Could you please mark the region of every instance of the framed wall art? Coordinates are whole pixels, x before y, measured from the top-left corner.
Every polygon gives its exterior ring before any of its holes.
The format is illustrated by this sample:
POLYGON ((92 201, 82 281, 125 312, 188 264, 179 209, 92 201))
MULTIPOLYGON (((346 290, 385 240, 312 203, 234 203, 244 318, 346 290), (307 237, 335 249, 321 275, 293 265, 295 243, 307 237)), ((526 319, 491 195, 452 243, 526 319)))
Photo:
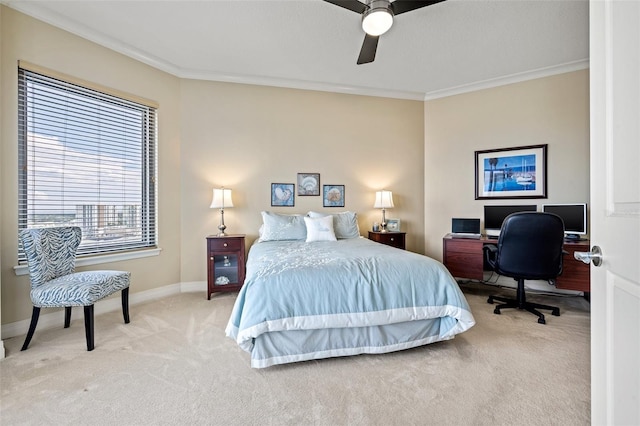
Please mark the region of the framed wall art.
POLYGON ((278 206, 293 207, 295 204, 295 184, 291 183, 271 183, 271 206, 278 206))
POLYGON ((297 173, 297 189, 298 187, 297 195, 302 196, 320 196, 320 173, 297 173))
POLYGON ((509 148, 475 151, 475 199, 511 199, 520 198, 524 199, 547 198, 547 144, 509 148))
POLYGON ((323 207, 345 207, 344 197, 345 198, 345 185, 323 185, 323 207))

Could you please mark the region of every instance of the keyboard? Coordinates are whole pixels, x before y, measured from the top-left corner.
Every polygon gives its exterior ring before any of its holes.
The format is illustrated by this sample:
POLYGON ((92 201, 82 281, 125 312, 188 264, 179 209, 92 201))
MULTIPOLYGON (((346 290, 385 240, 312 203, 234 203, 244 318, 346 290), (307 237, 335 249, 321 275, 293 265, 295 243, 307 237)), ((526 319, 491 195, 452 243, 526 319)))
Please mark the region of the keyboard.
POLYGON ((452 238, 460 238, 475 239, 479 239, 481 238, 481 234, 471 233, 452 233, 450 234, 452 238))

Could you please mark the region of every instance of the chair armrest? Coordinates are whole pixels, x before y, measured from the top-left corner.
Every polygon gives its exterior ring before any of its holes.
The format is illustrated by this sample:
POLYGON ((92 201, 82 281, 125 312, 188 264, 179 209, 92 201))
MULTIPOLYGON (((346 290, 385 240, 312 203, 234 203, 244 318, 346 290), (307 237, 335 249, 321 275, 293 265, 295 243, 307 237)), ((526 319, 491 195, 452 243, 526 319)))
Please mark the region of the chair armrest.
POLYGON ((484 245, 483 246, 483 251, 485 255, 486 262, 492 267, 490 268, 495 269, 496 265, 495 264, 496 257, 498 250, 497 246, 492 244, 486 244, 484 245))

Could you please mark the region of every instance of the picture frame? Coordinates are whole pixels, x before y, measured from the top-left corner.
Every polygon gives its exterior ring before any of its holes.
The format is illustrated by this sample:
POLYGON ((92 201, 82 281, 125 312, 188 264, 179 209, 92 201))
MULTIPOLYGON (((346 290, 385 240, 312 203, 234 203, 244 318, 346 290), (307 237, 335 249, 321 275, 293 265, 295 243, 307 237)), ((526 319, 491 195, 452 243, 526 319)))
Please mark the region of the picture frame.
POLYGON ((345 185, 323 185, 323 207, 345 207, 345 185))
POLYGON ((295 204, 295 184, 291 183, 271 183, 271 206, 289 207, 293 207, 295 204))
POLYGON ((524 199, 547 198, 547 144, 518 147, 475 151, 475 199, 524 199))
POLYGON ((400 232, 401 230, 401 226, 400 228, 401 221, 398 219, 389 218, 387 219, 386 220, 386 227, 387 231, 392 232, 400 232))
POLYGON ((320 173, 297 173, 297 195, 302 196, 320 196, 320 173))

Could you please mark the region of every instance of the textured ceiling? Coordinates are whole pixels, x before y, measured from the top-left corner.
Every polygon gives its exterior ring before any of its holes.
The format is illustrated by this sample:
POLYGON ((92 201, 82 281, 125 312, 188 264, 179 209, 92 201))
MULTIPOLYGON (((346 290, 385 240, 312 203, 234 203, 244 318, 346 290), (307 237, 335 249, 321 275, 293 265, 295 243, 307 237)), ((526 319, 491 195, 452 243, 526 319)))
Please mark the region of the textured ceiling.
POLYGON ((369 94, 414 99, 424 99, 505 78, 516 79, 525 75, 548 74, 588 67, 588 0, 450 0, 397 16, 391 30, 380 38, 375 63, 355 65, 364 36, 358 14, 320 0, 254 0, 165 1, 53 0, 40 1, 20 0, 0 0, 5 4, 22 12, 181 77, 369 94))

